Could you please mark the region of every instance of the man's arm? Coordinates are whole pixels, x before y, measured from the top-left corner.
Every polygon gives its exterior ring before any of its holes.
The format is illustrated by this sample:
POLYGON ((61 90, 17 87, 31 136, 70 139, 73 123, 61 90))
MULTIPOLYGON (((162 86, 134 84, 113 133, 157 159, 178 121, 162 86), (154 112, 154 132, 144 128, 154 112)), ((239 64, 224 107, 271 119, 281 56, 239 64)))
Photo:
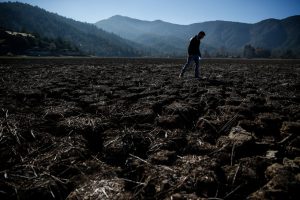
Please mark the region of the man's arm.
POLYGON ((198 51, 198 56, 203 57, 201 55, 200 48, 199 46, 198 51))
POLYGON ((200 47, 200 42, 199 40, 198 49, 197 47, 198 52, 198 56, 203 57, 201 56, 200 47))

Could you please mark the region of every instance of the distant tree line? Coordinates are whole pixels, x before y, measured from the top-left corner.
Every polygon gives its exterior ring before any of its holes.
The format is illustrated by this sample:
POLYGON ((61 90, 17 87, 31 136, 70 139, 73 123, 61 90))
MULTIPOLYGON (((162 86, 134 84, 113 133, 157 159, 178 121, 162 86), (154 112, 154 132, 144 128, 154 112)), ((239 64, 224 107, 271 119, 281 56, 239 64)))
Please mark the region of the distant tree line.
POLYGON ((271 52, 270 50, 262 48, 255 48, 249 44, 250 45, 245 45, 243 53, 243 56, 246 58, 278 58, 289 59, 293 59, 297 58, 297 57, 292 50, 287 50, 275 51, 271 52))
POLYGON ((202 50, 205 58, 240 58, 242 57, 251 59, 252 58, 272 58, 291 59, 295 59, 300 58, 299 52, 291 50, 292 49, 272 49, 272 50, 259 47, 255 47, 249 44, 245 45, 242 51, 231 51, 227 50, 223 45, 221 48, 215 49, 211 49, 205 48, 202 50))

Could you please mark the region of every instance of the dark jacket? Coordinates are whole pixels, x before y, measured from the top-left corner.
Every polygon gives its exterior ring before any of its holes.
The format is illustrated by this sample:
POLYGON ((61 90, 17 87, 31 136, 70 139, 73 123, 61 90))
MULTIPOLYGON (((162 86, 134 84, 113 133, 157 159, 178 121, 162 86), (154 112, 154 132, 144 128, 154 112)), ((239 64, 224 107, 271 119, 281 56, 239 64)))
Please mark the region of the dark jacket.
POLYGON ((200 44, 200 40, 197 39, 197 35, 195 36, 192 38, 191 38, 188 48, 188 54, 191 55, 197 55, 201 57, 201 54, 199 48, 200 44))

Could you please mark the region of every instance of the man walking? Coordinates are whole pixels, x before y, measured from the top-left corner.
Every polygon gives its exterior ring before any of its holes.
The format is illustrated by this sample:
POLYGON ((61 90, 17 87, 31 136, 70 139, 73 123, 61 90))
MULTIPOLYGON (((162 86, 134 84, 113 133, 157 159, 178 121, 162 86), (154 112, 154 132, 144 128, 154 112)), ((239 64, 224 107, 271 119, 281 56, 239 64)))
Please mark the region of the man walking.
POLYGON ((199 61, 201 58, 201 54, 199 48, 200 44, 200 40, 204 38, 205 34, 205 32, 201 31, 197 35, 190 39, 190 42, 188 48, 188 56, 187 61, 183 67, 182 66, 181 72, 179 76, 179 78, 183 77, 184 73, 185 72, 187 67, 191 64, 192 61, 194 61, 196 65, 195 68, 195 78, 199 78, 199 61))

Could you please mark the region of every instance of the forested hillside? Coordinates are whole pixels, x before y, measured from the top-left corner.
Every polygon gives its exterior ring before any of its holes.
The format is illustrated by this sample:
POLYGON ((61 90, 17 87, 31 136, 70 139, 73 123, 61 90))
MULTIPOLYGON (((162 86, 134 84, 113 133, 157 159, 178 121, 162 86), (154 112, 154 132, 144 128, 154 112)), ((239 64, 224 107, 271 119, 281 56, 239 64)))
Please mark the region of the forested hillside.
POLYGON ((80 22, 60 16, 58 15, 28 4, 18 3, 0 3, 0 27, 7 30, 7 29, 18 32, 23 32, 32 33, 35 35, 39 35, 46 38, 55 39, 59 38, 68 42, 74 46, 76 46, 83 52, 88 55, 107 56, 139 56, 145 53, 142 46, 121 38, 115 35, 99 29, 94 25, 80 22))

